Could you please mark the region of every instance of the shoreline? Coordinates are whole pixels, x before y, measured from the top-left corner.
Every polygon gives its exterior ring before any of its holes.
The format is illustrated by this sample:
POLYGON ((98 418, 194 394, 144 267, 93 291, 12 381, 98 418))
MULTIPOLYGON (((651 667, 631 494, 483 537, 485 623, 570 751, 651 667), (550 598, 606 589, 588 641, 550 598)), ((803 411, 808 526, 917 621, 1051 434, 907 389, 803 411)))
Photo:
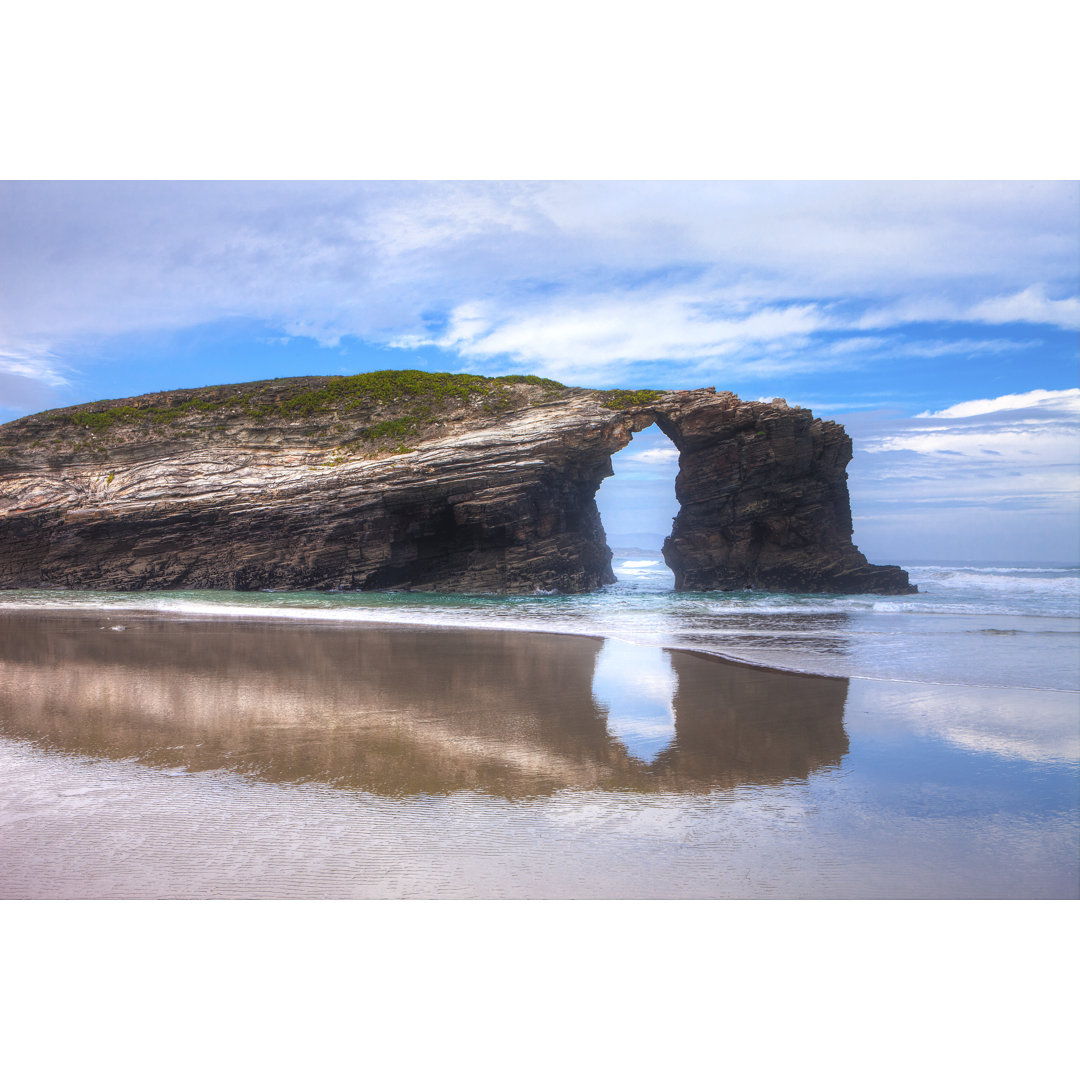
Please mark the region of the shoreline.
MULTIPOLYGON (((249 612, 171 611, 157 608, 113 607, 102 605, 74 605, 49 609, 33 605, 22 606, 0 602, 0 619, 7 610, 31 615, 62 616, 69 612, 87 615, 97 612, 128 612, 138 618, 159 618, 187 622, 213 621, 247 623, 264 622, 271 625, 295 623, 363 629, 390 627, 412 630, 539 634, 604 641, 611 640, 635 647, 664 649, 734 666, 812 679, 843 680, 868 677, 815 672, 747 659, 688 645, 639 642, 601 632, 508 623, 501 625, 483 624, 478 621, 444 622, 386 618, 349 617, 306 611, 295 615, 282 611, 253 610, 249 612)), ((871 681, 906 681, 884 679, 871 681)))
MULTIPOLYGON (((855 679, 872 682, 951 687, 967 687, 991 690, 1019 690, 1080 695, 1080 687, 1055 687, 1014 683, 969 682, 865 673, 849 674, 818 671, 783 664, 773 660, 757 660, 706 647, 675 642, 648 642, 601 630, 577 630, 563 626, 545 627, 540 619, 516 622, 496 617, 457 618, 426 612, 423 621, 389 609, 377 611, 360 607, 344 609, 290 608, 286 607, 264 608, 222 604, 218 611, 213 601, 178 601, 192 606, 177 610, 147 602, 95 603, 91 601, 59 604, 54 607, 36 603, 4 600, 0 591, 0 618, 6 612, 36 615, 76 613, 199 621, 223 621, 309 624, 364 628, 386 626, 422 629, 532 633, 617 641, 636 646, 670 649, 741 667, 820 679, 855 679)), ((1043 618, 1065 620, 1064 616, 1011 616, 1007 618, 1043 618)), ((978 618, 958 612, 946 612, 948 618, 978 618)), ((410 593, 409 596, 442 598, 443 594, 410 593)), ((753 616, 787 615, 767 611, 747 613, 753 616)), ((67 596, 82 590, 54 590, 67 596)))

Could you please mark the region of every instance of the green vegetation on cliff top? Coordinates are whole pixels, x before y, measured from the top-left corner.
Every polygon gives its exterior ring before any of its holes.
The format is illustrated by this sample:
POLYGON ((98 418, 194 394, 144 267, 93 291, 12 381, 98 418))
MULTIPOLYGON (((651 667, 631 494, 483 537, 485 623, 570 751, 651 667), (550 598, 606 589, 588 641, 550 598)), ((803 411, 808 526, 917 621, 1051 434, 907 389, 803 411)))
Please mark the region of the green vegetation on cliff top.
POLYGON ((640 390, 634 391, 617 389, 597 392, 597 396, 601 403, 611 409, 622 409, 646 406, 662 396, 664 392, 653 390, 640 390))
POLYGON ((237 412, 252 419, 302 419, 374 405, 408 401, 434 410, 453 400, 466 403, 473 394, 490 395, 500 383, 532 383, 553 391, 564 389, 562 384, 532 376, 507 376, 495 379, 463 374, 434 374, 413 370, 390 370, 347 376, 332 376, 317 385, 304 387, 287 396, 269 393, 286 380, 236 387, 207 387, 202 393, 172 404, 151 400, 134 405, 126 403, 104 408, 89 406, 68 413, 62 417, 68 424, 102 431, 116 423, 148 421, 155 425, 167 425, 189 415, 219 410, 237 412))
MULTIPOLYGON (((406 441, 442 419, 452 409, 466 407, 477 416, 496 415, 530 404, 555 400, 569 392, 584 393, 556 381, 533 375, 482 376, 469 374, 430 373, 417 370, 386 370, 348 376, 304 377, 255 383, 214 386, 192 391, 171 391, 113 402, 107 401, 44 413, 13 424, 33 423, 35 431, 70 452, 103 449, 102 436, 130 432, 168 431, 170 436, 195 434, 192 425, 207 431, 208 414, 217 414, 215 432, 226 431, 224 421, 259 424, 304 421, 342 435, 349 431, 347 446, 355 450, 367 443, 407 451, 406 441), (517 387, 532 390, 523 398, 517 387), (43 432, 41 422, 50 424, 43 432)), ((658 390, 584 391, 601 405, 615 410, 644 406, 662 395, 658 390)))
MULTIPOLYGON (((274 383, 232 387, 208 387, 203 393, 220 392, 210 398, 197 395, 172 404, 153 400, 101 408, 90 405, 61 415, 64 422, 100 432, 117 423, 148 421, 155 425, 167 425, 190 415, 226 409, 257 419, 267 418, 298 419, 391 403, 408 404, 415 419, 429 420, 449 402, 468 403, 475 394, 490 399, 486 411, 499 412, 515 404, 503 388, 521 384, 541 387, 551 398, 568 389, 563 383, 533 375, 507 375, 492 378, 468 374, 429 373, 416 370, 386 370, 349 376, 330 376, 320 385, 304 388, 286 397, 269 397, 264 391, 274 383), (219 393, 234 388, 232 395, 219 393)), ((596 392, 596 399, 607 408, 618 409, 646 405, 662 395, 658 390, 610 390, 596 392)), ((389 429, 379 434, 401 434, 400 428, 389 429)), ((383 423, 397 425, 396 419, 383 423)))

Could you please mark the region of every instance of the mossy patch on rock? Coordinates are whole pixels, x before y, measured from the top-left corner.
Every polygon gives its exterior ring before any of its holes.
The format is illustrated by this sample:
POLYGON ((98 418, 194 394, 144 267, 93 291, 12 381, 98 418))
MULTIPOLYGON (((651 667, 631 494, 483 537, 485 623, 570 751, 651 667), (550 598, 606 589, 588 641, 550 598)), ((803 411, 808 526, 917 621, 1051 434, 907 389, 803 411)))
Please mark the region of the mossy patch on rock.
POLYGON ((631 390, 616 389, 597 392, 597 398, 606 407, 620 410, 624 409, 648 406, 663 396, 662 391, 644 389, 635 391, 631 390))

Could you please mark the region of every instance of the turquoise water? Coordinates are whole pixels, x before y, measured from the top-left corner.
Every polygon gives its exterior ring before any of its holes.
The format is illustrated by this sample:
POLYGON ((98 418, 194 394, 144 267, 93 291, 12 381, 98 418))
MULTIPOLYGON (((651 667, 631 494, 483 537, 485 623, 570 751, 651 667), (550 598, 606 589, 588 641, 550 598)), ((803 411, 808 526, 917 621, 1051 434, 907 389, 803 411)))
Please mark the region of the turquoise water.
POLYGON ((181 614, 495 628, 584 634, 629 643, 689 648, 751 663, 810 673, 946 684, 1080 691, 1080 567, 910 565, 906 567, 920 591, 911 597, 835 596, 759 593, 673 593, 673 578, 658 553, 622 549, 612 563, 619 582, 596 593, 578 596, 467 596, 427 593, 249 593, 194 591, 124 593, 120 592, 21 590, 0 594, 0 608, 160 611, 181 614))

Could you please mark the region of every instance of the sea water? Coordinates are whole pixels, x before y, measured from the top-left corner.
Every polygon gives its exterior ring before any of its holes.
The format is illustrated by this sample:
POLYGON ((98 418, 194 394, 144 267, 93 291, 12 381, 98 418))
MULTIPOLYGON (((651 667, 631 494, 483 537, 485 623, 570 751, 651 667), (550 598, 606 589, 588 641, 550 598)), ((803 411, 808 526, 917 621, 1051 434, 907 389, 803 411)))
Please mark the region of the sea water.
POLYGON ((749 663, 812 674, 963 685, 1080 691, 1080 566, 951 564, 904 566, 920 592, 909 596, 787 594, 756 591, 688 593, 673 592, 674 577, 659 553, 623 548, 612 559, 617 582, 592 594, 504 596, 401 592, 286 592, 17 590, 0 593, 0 609, 92 609, 120 616, 124 611, 159 611, 176 615, 246 617, 503 629, 582 634, 628 643, 690 649, 749 663))
POLYGON ((1080 898, 1080 570, 1074 566, 906 565, 919 594, 899 597, 677 592, 659 553, 620 549, 613 562, 618 583, 589 595, 496 597, 414 593, 289 593, 10 591, 0 596, 0 895, 4 897, 1018 897, 1080 898), (484 633, 440 634, 439 627, 462 627, 484 633))

